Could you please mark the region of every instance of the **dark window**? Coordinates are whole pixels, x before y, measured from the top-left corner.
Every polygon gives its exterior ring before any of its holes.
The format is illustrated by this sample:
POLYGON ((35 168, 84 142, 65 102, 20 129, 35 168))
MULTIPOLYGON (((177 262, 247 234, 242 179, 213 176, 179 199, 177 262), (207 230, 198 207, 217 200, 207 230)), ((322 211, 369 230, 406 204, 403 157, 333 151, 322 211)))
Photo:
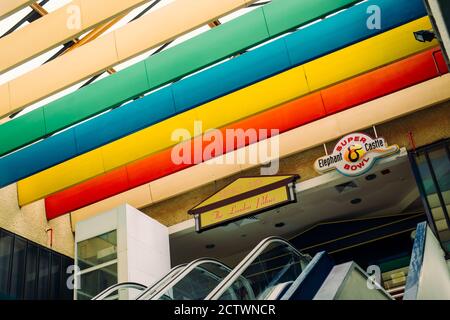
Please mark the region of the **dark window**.
POLYGON ((73 279, 73 270, 74 260, 70 259, 66 257, 62 257, 62 277, 60 289, 60 295, 61 299, 66 300, 72 300, 73 298, 73 284, 74 286, 73 279))
POLYGON ((36 299, 37 281, 37 270, 38 252, 38 248, 36 245, 29 243, 27 247, 26 269, 25 280, 25 292, 24 299, 36 299))
POLYGON ((27 244, 26 240, 18 237, 16 237, 14 241, 14 248, 12 266, 11 276, 10 295, 12 299, 23 299, 23 294, 25 279, 25 264, 27 244))
POLYGON ((1 230, 0 231, 0 296, 8 296, 9 279, 11 266, 11 260, 13 240, 13 236, 1 230))
POLYGON ((449 145, 450 139, 432 144, 411 152, 410 157, 412 166, 419 188, 422 200, 427 211, 428 219, 429 224, 440 241, 445 251, 450 254, 450 217, 449 215, 450 209, 450 149, 449 145))
POLYGON ((60 299, 59 292, 60 294, 61 280, 62 276, 61 263, 61 256, 57 254, 52 254, 51 260, 50 277, 50 290, 49 299, 60 299))
POLYGON ((0 300, 5 299, 25 299, 29 300, 38 299, 50 299, 73 300, 73 290, 71 286, 67 287, 68 279, 72 274, 67 273, 68 268, 74 264, 74 260, 0 228, 0 300))
POLYGON ((38 294, 37 299, 48 299, 49 293, 50 268, 50 253, 47 249, 40 248, 39 253, 39 259, 38 282, 38 294))

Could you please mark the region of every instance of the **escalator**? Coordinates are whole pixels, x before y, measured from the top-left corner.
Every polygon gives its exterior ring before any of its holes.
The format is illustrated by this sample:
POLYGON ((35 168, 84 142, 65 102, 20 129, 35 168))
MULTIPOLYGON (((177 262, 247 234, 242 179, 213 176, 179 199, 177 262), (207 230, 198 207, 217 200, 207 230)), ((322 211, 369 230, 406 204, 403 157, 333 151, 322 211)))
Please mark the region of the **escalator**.
POLYGON ((376 289, 380 293, 366 292, 365 284, 369 276, 353 262, 346 264, 335 266, 330 257, 324 252, 320 252, 312 258, 302 254, 288 242, 281 238, 271 237, 262 241, 233 269, 217 260, 209 258, 198 259, 186 265, 181 265, 174 268, 158 282, 147 288, 141 285, 133 283, 125 283, 116 285, 97 295, 94 299, 99 300, 115 298, 119 296, 118 291, 132 289, 139 292, 133 296, 125 296, 125 299, 146 300, 304 300, 320 299, 326 297, 333 299, 345 298, 356 299, 366 296, 382 299, 393 299, 390 295, 381 288, 376 289))
POLYGON ((277 300, 283 295, 300 275, 310 261, 310 258, 300 253, 291 244, 280 238, 272 237, 264 240, 253 249, 209 294, 206 298, 208 300, 277 300), (237 295, 231 293, 238 293, 237 295))
MULTIPOLYGON (((233 270, 224 264, 214 259, 206 258, 202 258, 192 262, 183 269, 178 275, 174 277, 163 286, 161 286, 152 290, 148 290, 139 296, 136 300, 203 300, 208 294, 212 290, 233 270)), ((237 293, 231 292, 229 293, 234 295, 237 293)))
POLYGON ((171 269, 166 275, 156 282, 147 288, 145 285, 133 282, 125 282, 114 285, 106 289, 91 299, 92 300, 135 300, 139 297, 145 294, 149 294, 153 292, 166 285, 182 271, 186 268, 187 264, 182 264, 171 269))

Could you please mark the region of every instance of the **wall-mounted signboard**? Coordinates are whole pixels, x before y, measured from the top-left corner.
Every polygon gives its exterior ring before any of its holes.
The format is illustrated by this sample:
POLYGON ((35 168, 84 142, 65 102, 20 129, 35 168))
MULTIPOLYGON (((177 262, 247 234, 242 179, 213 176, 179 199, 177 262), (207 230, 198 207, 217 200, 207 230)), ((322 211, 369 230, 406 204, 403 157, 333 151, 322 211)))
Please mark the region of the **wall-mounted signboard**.
POLYGON ((295 191, 295 181, 300 177, 297 175, 283 175, 279 176, 244 177, 236 180, 196 206, 187 212, 195 217, 196 231, 200 232, 251 216, 297 201, 295 191))
POLYGON ((389 156, 399 152, 399 146, 395 145, 389 146, 383 138, 373 138, 363 133, 352 133, 340 139, 334 148, 332 154, 324 156, 316 160, 314 166, 316 171, 320 173, 324 173, 335 170, 346 176, 358 176, 363 174, 370 170, 375 163, 377 159, 389 156))

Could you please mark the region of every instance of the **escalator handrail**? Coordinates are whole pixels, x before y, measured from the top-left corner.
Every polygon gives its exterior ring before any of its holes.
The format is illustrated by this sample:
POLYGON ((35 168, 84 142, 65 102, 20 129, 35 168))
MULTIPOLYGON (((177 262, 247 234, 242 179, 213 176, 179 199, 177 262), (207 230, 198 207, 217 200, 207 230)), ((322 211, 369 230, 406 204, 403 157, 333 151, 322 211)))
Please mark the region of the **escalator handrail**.
POLYGON ((123 288, 128 288, 133 289, 144 290, 148 287, 144 285, 136 282, 123 282, 111 286, 107 288, 92 298, 91 300, 102 300, 113 292, 123 288))
POLYGON ((145 295, 150 291, 155 289, 158 286, 166 279, 171 276, 176 272, 180 273, 181 271, 180 269, 186 268, 188 265, 189 264, 181 264, 171 269, 166 275, 162 277, 156 282, 147 288, 140 294, 134 299, 136 300, 140 300, 140 296, 141 297, 145 295))
POLYGON ((200 258, 193 261, 187 265, 183 271, 182 271, 173 279, 166 285, 158 290, 154 294, 149 297, 147 297, 143 294, 139 296, 137 300, 156 300, 162 296, 166 291, 174 286, 193 270, 203 264, 208 263, 214 263, 230 270, 231 271, 232 269, 226 265, 219 261, 213 258, 200 258))
POLYGON ((293 252, 301 258, 309 262, 310 257, 305 255, 301 253, 291 244, 283 238, 272 236, 274 237, 269 237, 261 241, 240 263, 232 270, 230 274, 223 279, 223 281, 216 286, 204 300, 216 300, 220 298, 225 292, 242 274, 266 248, 270 245, 274 243, 281 243, 288 246, 293 252))

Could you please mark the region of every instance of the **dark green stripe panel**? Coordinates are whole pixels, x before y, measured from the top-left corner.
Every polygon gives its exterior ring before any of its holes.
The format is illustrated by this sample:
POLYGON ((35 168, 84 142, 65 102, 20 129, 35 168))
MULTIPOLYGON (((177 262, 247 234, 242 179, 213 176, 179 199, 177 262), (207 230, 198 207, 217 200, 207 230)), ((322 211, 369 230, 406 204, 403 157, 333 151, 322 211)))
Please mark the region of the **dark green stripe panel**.
POLYGON ((19 144, 19 146, 24 145, 32 141, 36 141, 39 137, 43 137, 46 135, 43 108, 39 108, 34 110, 23 116, 19 117, 13 121, 6 122, 0 126, 0 153, 3 154, 11 150, 15 150, 19 144))
POLYGON ((47 133, 52 133, 60 130, 64 128, 69 124, 78 122, 116 106, 121 104, 150 90, 145 66, 145 62, 142 61, 123 70, 85 87, 74 94, 70 94, 44 107, 45 110, 46 126, 47 133))
POLYGON ((200 35, 151 57, 146 60, 148 71, 150 86, 157 87, 165 84, 199 70, 212 64, 264 41, 269 37, 263 12, 263 8, 259 8, 239 18, 235 19, 220 26, 212 29, 200 35))
POLYGON ((276 36, 283 33, 300 25, 306 24, 337 11, 361 1, 362 0, 276 0, 273 2, 265 6, 264 11, 270 36, 276 36))

